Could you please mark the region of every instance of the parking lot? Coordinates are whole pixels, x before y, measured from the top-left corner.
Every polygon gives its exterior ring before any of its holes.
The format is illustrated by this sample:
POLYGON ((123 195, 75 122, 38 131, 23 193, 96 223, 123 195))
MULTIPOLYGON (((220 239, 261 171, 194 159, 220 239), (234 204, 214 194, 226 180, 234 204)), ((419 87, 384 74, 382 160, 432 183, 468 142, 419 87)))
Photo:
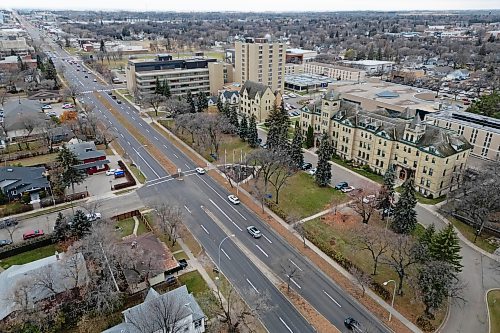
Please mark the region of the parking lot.
MULTIPOLYGON (((75 107, 71 108, 63 109, 63 105, 67 103, 66 102, 64 103, 58 103, 48 104, 51 108, 44 109, 44 111, 47 115, 51 116, 53 112, 58 117, 60 117, 64 111, 75 111, 75 107)), ((69 103, 67 104, 71 104, 73 103, 69 103)))
MULTIPOLYGON (((91 175, 89 175, 81 184, 75 185, 75 192, 79 192, 88 191, 90 196, 97 196, 102 195, 111 191, 111 187, 117 184, 123 183, 128 180, 124 177, 115 179, 112 175, 107 176, 104 171, 91 175)), ((121 158, 113 154, 106 157, 110 161, 109 168, 112 169, 118 169, 119 167, 117 162, 121 158)))

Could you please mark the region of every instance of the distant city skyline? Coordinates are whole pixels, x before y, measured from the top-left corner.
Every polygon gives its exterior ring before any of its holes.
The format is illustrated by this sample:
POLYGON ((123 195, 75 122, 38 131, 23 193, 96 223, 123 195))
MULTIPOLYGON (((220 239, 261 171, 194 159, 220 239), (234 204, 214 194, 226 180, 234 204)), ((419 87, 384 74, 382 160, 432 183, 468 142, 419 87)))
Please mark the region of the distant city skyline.
POLYGON ((370 0, 354 0, 349 2, 336 0, 280 0, 272 2, 263 0, 258 0, 238 2, 226 0, 192 0, 185 2, 180 1, 148 0, 144 1, 120 0, 108 0, 104 2, 99 0, 89 0, 57 1, 41 2, 37 0, 3 0, 0 8, 25 8, 58 10, 62 9, 85 10, 121 10, 144 11, 179 11, 183 12, 204 11, 235 11, 264 12, 268 11, 279 12, 296 11, 300 12, 307 11, 396 11, 419 10, 459 10, 482 9, 500 9, 500 2, 496 0, 438 0, 403 1, 393 0, 378 1, 370 0))

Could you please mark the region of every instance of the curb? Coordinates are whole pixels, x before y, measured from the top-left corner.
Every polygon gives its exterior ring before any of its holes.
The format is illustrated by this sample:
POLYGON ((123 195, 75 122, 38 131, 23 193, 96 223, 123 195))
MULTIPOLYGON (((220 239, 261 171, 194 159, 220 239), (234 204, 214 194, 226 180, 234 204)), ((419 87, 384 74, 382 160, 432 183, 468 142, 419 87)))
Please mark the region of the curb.
POLYGON ((500 288, 493 288, 488 290, 487 290, 485 294, 485 300, 487 308, 488 324, 488 332, 491 333, 495 333, 491 331, 491 322, 490 309, 488 305, 488 293, 491 291, 496 290, 500 290, 500 288))

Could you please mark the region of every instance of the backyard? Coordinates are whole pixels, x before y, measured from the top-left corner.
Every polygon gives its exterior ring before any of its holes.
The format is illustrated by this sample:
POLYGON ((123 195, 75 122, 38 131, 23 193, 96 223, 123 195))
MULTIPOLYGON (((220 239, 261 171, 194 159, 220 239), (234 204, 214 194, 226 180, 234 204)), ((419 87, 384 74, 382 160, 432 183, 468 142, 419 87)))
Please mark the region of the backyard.
POLYGON ((4 269, 6 269, 13 265, 19 265, 24 264, 44 258, 54 255, 58 248, 56 244, 52 244, 46 246, 29 251, 24 252, 10 257, 0 260, 0 266, 4 269))

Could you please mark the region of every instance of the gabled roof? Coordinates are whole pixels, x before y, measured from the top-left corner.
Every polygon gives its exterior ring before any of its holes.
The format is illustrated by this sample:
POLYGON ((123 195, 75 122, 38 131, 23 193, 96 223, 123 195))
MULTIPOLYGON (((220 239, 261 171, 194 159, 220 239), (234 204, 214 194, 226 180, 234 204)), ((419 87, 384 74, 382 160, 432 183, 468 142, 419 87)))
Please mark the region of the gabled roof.
POLYGON ((86 142, 82 142, 69 144, 67 145, 68 149, 74 153, 78 159, 78 160, 83 161, 87 159, 96 158, 106 156, 106 155, 103 151, 97 150, 94 142, 90 141, 86 142))
POLYGON ((0 274, 0 321, 19 308, 13 296, 17 289, 24 284, 30 286, 28 293, 30 298, 29 301, 30 304, 38 302, 52 296, 53 292, 42 285, 42 283, 37 283, 37 278, 51 281, 51 289, 56 293, 60 293, 68 290, 76 285, 81 286, 87 283, 88 279, 88 274, 86 264, 83 256, 80 252, 68 258, 62 253, 28 263, 21 265, 15 265, 8 268, 0 274), (75 276, 79 281, 75 281, 75 276))
POLYGON ((45 167, 8 167, 0 167, 0 190, 6 193, 7 192, 15 189, 19 193, 35 189, 49 188, 49 183, 44 175, 45 171, 45 167))
POLYGON ((168 316, 172 321, 173 317, 177 317, 179 321, 191 315, 194 322, 205 317, 204 314, 193 295, 189 293, 185 285, 163 294, 160 294, 151 288, 148 293, 143 303, 130 308, 122 312, 126 321, 101 333, 143 333, 130 322, 137 322, 144 323, 147 331, 156 332, 163 328, 157 324, 163 320, 157 320, 168 316), (172 315, 164 315, 168 311, 172 315))
POLYGON ((226 91, 222 92, 221 96, 222 95, 223 95, 225 99, 231 99, 233 95, 234 96, 239 97, 239 94, 241 94, 237 91, 232 90, 230 91, 226 91))
POLYGON ((243 95, 244 91, 246 90, 248 94, 249 98, 254 99, 257 94, 257 93, 261 96, 265 93, 267 89, 271 89, 269 87, 263 84, 256 82, 248 80, 247 80, 241 89, 239 93, 241 95, 243 95))

